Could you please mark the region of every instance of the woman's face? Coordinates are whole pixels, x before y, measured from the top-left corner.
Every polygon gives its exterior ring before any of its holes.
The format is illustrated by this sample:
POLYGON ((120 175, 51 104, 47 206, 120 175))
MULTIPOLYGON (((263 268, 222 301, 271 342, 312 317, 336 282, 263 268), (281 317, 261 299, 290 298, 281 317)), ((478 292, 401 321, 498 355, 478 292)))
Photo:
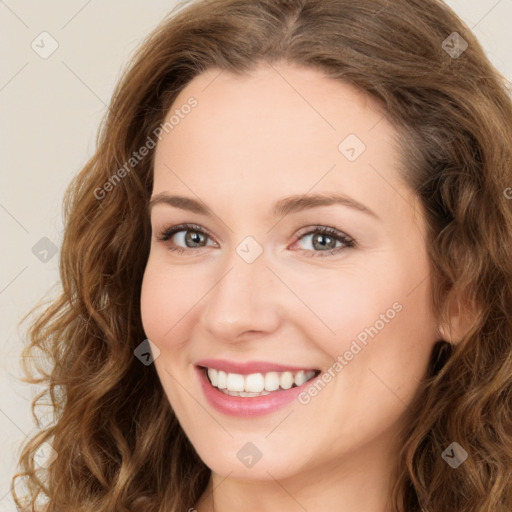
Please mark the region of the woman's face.
POLYGON ((437 324, 429 305, 430 284, 423 217, 416 197, 401 183, 395 131, 371 100, 350 86, 328 79, 315 71, 282 64, 271 67, 260 66, 251 76, 239 77, 214 69, 197 77, 180 93, 166 119, 175 116, 155 149, 151 248, 142 286, 142 318, 146 335, 160 351, 154 363, 165 392, 183 428, 201 458, 216 473, 242 479, 278 479, 349 466, 386 467, 396 448, 391 441, 426 369, 433 345, 437 339, 437 324), (164 231, 184 223, 193 224, 170 235, 164 231), (259 396, 239 396, 242 389, 259 396), (213 386, 202 367, 209 367, 213 386), (339 195, 340 201, 325 200, 339 195))

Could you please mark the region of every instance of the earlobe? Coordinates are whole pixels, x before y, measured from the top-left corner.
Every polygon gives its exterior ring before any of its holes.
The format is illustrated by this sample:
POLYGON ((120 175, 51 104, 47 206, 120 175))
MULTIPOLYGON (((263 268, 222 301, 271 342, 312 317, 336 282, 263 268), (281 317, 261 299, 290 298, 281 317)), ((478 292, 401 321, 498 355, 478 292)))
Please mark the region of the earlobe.
POLYGON ((444 325, 440 325, 438 329, 438 331, 440 334, 441 340, 445 341, 451 344, 457 344, 460 339, 458 336, 454 336, 454 331, 450 326, 446 327, 444 325))
POLYGON ((476 322, 479 311, 475 304, 467 300, 460 300, 457 296, 450 299, 449 314, 449 323, 443 323, 438 326, 438 331, 442 339, 456 346, 462 339, 473 327, 476 322))

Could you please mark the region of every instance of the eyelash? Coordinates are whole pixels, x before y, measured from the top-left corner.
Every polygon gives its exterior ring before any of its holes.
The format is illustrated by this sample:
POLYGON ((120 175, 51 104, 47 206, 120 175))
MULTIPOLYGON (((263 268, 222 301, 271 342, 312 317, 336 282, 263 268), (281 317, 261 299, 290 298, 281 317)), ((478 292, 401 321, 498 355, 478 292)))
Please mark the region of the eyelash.
MULTIPOLYGON (((334 249, 324 251, 306 250, 301 251, 311 252, 311 257, 324 257, 336 254, 348 248, 353 248, 357 245, 354 240, 338 230, 324 226, 315 226, 308 231, 299 235, 294 242, 296 242, 308 235, 320 233, 333 238, 337 241, 341 242, 345 245, 334 249)), ((207 232, 203 230, 200 226, 186 223, 170 227, 164 228, 157 238, 162 243, 169 241, 174 234, 183 231, 191 231, 203 234, 210 238, 207 232)), ((168 247, 168 250, 182 254, 191 251, 197 251, 197 248, 168 247)))

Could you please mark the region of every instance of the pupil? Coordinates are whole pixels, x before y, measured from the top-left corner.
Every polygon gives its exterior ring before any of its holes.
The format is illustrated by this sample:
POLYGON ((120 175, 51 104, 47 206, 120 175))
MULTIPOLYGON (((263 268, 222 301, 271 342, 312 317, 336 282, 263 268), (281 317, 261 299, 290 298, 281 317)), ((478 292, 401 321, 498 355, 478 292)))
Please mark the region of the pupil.
POLYGON ((196 232, 190 231, 187 233, 186 240, 187 242, 198 243, 200 242, 202 235, 202 234, 196 232))
MULTIPOLYGON (((316 245, 315 242, 319 240, 325 239, 329 239, 331 240, 331 246, 328 248, 334 248, 334 246, 332 246, 332 243, 333 241, 335 246, 335 240, 331 237, 330 237, 326 235, 320 234, 316 236, 318 237, 314 237, 313 242, 314 245, 316 245)), ((320 247, 324 248, 330 244, 327 243, 326 245, 325 241, 323 244, 320 240, 320 247)))

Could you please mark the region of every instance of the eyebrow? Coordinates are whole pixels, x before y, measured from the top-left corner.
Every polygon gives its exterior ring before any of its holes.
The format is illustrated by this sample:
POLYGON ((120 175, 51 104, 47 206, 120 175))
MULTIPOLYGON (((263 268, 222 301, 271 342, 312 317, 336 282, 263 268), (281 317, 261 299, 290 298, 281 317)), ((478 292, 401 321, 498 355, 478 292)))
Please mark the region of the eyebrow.
MULTIPOLYGON (((361 203, 345 195, 326 193, 327 194, 303 195, 296 195, 281 199, 275 202, 271 209, 271 213, 274 217, 278 217, 312 208, 337 204, 346 206, 366 214, 380 220, 377 214, 361 203)), ((169 195, 165 191, 152 197, 149 203, 149 212, 157 205, 164 204, 206 216, 212 216, 210 209, 203 203, 195 199, 183 196, 173 195, 169 195)))

